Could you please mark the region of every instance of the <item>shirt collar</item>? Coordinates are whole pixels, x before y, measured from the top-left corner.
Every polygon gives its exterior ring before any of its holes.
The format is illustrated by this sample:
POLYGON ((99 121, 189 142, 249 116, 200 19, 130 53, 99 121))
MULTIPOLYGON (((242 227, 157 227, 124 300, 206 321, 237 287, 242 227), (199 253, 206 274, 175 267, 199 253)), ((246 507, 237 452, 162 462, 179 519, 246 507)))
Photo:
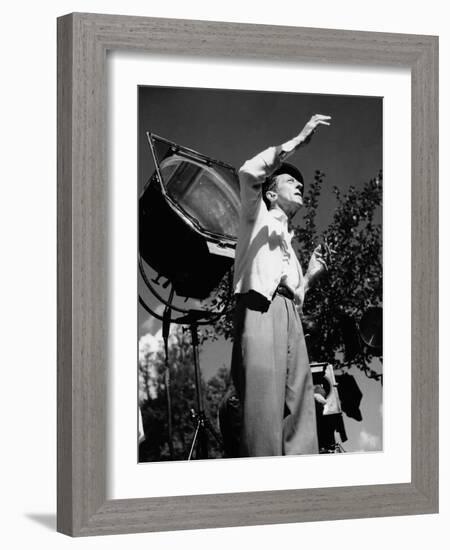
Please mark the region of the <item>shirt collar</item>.
POLYGON ((288 222, 288 217, 282 210, 276 209, 272 209, 267 211, 271 216, 282 224, 284 231, 284 233, 289 243, 291 242, 294 236, 294 231, 290 230, 288 222))
POLYGON ((287 226, 288 221, 288 217, 287 216, 282 210, 275 208, 268 211, 270 215, 287 226))

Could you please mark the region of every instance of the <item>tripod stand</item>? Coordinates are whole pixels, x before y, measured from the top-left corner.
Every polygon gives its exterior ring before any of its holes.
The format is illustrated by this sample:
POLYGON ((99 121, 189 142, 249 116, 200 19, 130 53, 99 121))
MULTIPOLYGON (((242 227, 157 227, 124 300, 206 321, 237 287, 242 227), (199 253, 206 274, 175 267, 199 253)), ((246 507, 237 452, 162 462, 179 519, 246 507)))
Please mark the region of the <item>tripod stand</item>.
POLYGON ((215 431, 205 413, 201 383, 201 376, 198 347, 199 343, 198 334, 198 323, 199 319, 205 316, 205 311, 190 310, 187 316, 180 318, 177 322, 184 324, 188 324, 191 334, 193 353, 196 392, 197 410, 191 409, 191 417, 195 424, 195 429, 190 448, 187 460, 193 459, 195 451, 195 458, 200 459, 204 459, 208 458, 208 433, 220 444, 222 443, 220 437, 215 431))
MULTIPOLYGON (((210 434, 222 447, 221 439, 212 426, 205 413, 201 383, 201 376, 198 346, 199 348, 198 326, 212 324, 225 314, 231 301, 231 294, 229 290, 222 304, 222 309, 206 310, 183 309, 173 304, 174 292, 172 285, 168 299, 164 299, 155 289, 153 285, 158 284, 158 280, 149 280, 144 269, 141 258, 139 258, 139 267, 141 275, 147 287, 161 304, 166 305, 162 316, 149 307, 140 295, 139 302, 147 312, 162 322, 162 332, 165 350, 166 380, 168 431, 169 448, 171 460, 174 456, 174 451, 172 437, 172 410, 170 392, 170 374, 168 353, 169 349, 168 342, 171 324, 188 325, 190 329, 193 352, 196 398, 197 410, 190 408, 190 415, 195 424, 195 431, 191 442, 187 460, 198 459, 208 458, 208 443, 210 434), (172 318, 172 312, 185 315, 172 318)), ((229 272, 229 288, 231 288, 231 276, 229 272)))

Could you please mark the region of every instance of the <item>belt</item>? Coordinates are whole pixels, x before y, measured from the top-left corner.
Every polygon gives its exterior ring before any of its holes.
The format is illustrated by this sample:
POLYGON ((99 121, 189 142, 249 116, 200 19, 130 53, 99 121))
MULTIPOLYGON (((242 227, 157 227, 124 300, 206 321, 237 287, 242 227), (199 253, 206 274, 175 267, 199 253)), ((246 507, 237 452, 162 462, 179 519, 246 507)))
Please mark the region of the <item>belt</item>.
POLYGON ((278 294, 288 299, 293 300, 294 300, 295 296, 293 291, 289 288, 283 285, 278 285, 278 286, 275 291, 274 296, 278 294))

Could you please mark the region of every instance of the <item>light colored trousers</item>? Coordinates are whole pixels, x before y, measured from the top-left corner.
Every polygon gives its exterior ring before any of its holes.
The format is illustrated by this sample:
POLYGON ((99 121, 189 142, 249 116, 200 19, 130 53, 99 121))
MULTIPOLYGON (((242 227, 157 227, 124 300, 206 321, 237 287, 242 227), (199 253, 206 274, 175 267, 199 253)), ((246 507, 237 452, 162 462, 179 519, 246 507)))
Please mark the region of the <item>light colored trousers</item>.
POLYGON ((242 407, 242 424, 240 442, 240 456, 268 456, 310 454, 318 453, 316 418, 312 379, 302 326, 294 301, 277 294, 270 304, 258 294, 251 291, 237 296, 234 324, 235 330, 231 370, 233 382, 242 407))

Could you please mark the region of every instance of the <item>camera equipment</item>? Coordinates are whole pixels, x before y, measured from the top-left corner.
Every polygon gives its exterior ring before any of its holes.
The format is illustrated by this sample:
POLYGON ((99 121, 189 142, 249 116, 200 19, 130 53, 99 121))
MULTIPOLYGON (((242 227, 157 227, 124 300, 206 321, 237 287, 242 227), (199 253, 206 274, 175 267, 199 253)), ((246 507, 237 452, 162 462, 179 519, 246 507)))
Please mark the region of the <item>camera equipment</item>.
POLYGON ((335 433, 339 433, 341 442, 345 442, 347 438, 342 417, 342 410, 338 390, 338 386, 332 365, 325 362, 314 362, 310 364, 313 379, 316 409, 317 428, 320 453, 340 453, 345 452, 340 443, 336 442, 335 433), (318 400, 317 395, 323 398, 318 400))

